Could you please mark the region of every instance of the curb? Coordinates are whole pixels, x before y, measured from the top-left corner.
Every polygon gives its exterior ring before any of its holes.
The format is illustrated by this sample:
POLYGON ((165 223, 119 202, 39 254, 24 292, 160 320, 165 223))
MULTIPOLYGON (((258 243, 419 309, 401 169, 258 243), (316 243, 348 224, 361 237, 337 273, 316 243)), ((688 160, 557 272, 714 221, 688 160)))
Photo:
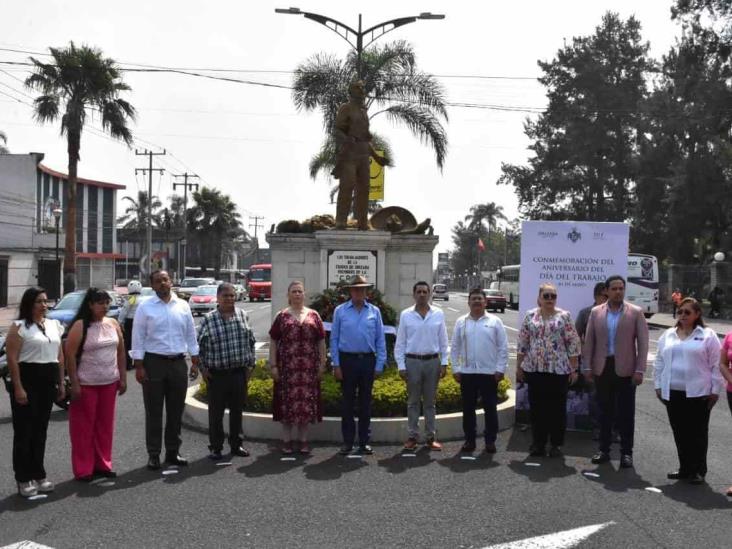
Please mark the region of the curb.
MULTIPOLYGON (((244 412, 243 417, 243 426, 244 434, 248 439, 280 440, 282 431, 280 424, 272 420, 271 414, 265 414, 244 412)), ((402 443, 407 435, 407 418, 371 418, 372 442, 383 443, 402 443)), ((183 423, 186 427, 197 431, 208 432, 208 406, 193 397, 198 389, 198 384, 188 387, 183 416, 183 423)), ((310 426, 309 437, 312 442, 327 442, 338 443, 342 442, 341 425, 341 417, 324 417, 322 422, 310 426)), ((461 440, 465 437, 462 428, 462 412, 437 415, 437 423, 440 441, 461 440)), ((498 416, 499 430, 506 430, 513 426, 515 418, 515 390, 509 390, 507 400, 498 405, 498 416)), ((483 430, 483 409, 476 410, 478 434, 483 430)))

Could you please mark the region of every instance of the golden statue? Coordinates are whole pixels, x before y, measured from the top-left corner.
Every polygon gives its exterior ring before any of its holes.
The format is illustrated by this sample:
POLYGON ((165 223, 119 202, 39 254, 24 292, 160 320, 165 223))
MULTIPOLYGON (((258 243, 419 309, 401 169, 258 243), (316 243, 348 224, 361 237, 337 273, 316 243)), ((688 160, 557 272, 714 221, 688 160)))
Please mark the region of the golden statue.
POLYGON ((365 102, 364 82, 359 80, 349 86, 349 102, 340 106, 336 117, 334 134, 337 148, 336 162, 333 174, 339 181, 339 187, 336 214, 336 229, 346 229, 349 211, 353 200, 353 208, 358 230, 368 230, 368 202, 370 179, 369 157, 373 157, 376 162, 383 166, 385 162, 384 158, 377 155, 371 143, 372 136, 369 130, 369 120, 365 102))

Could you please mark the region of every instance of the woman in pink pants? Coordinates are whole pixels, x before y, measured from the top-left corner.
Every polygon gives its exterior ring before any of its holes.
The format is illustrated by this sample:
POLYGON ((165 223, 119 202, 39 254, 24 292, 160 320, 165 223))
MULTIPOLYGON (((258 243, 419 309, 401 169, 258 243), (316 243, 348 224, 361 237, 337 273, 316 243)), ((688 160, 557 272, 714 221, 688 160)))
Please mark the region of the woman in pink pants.
POLYGON ((69 410, 69 426, 72 450, 72 466, 75 479, 89 483, 95 476, 110 478, 117 476, 112 469, 112 450, 116 396, 126 392, 126 366, 124 340, 120 327, 114 319, 106 317, 110 302, 109 293, 95 288, 90 288, 85 295, 69 332, 66 349, 68 356, 66 363, 71 383, 71 404, 69 410))

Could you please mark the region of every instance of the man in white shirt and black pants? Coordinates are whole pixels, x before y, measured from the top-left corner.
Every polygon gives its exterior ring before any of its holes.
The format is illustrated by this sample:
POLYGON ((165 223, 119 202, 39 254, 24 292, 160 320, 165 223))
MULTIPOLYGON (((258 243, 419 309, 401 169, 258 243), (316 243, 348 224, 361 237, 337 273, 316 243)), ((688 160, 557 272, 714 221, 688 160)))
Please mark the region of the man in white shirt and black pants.
POLYGON ((420 412, 420 403, 424 411, 426 437, 425 444, 432 450, 441 450, 443 446, 436 440, 436 397, 439 380, 446 374, 448 354, 448 341, 443 310, 430 305, 431 290, 428 282, 420 281, 413 286, 413 296, 416 304, 401 312, 394 352, 400 375, 407 382, 408 400, 408 438, 404 446, 406 450, 414 451, 418 442, 418 428, 420 412))
POLYGON ((166 409, 165 444, 166 456, 165 460, 168 464, 182 466, 189 462, 179 455, 181 423, 188 383, 187 368, 185 353, 190 353, 192 362, 192 373, 197 374, 199 348, 191 312, 187 303, 171 293, 171 280, 166 270, 153 271, 150 277, 151 285, 157 294, 139 305, 134 318, 131 355, 135 363, 137 381, 142 384, 146 418, 145 425, 147 450, 149 455, 148 468, 152 470, 160 469, 160 455, 162 443, 162 419, 163 405, 166 409))
POLYGON ((486 295, 482 289, 476 288, 469 292, 468 302, 470 313, 459 318, 455 325, 451 345, 451 359, 453 375, 460 384, 463 409, 463 426, 465 438, 462 451, 473 452, 476 447, 476 407, 479 394, 484 407, 485 429, 485 452, 496 453, 495 443, 498 429, 497 400, 497 384, 504 376, 508 361, 508 341, 504 325, 498 317, 486 312, 486 295))

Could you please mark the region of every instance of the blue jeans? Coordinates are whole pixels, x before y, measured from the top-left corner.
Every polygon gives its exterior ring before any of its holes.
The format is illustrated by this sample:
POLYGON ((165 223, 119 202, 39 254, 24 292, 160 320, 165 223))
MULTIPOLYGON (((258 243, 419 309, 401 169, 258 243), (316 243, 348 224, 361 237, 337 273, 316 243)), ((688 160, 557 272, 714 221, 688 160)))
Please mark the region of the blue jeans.
POLYGON ((341 369, 343 377, 342 386, 342 435, 345 444, 351 447, 354 443, 356 431, 354 408, 357 402, 358 408, 358 439, 360 447, 368 444, 370 439, 370 427, 372 392, 376 359, 373 353, 361 353, 357 354, 340 352, 339 356, 341 369))

